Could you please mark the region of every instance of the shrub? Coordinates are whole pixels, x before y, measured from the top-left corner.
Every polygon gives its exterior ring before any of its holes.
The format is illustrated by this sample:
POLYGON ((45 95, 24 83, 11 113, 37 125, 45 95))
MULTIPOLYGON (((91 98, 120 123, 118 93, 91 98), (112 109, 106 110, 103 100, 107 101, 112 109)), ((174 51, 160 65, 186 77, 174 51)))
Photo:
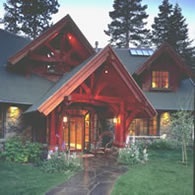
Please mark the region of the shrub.
POLYGON ((42 162, 41 161, 40 167, 44 172, 51 173, 60 173, 67 174, 68 172, 72 172, 81 169, 81 165, 80 158, 79 159, 74 152, 73 154, 62 152, 53 152, 55 153, 51 154, 51 158, 42 162))
POLYGON ((175 140, 171 139, 156 139, 158 140, 154 140, 148 147, 151 149, 164 150, 172 150, 177 148, 177 144, 175 140))
POLYGON ((5 143, 4 150, 1 155, 2 158, 7 161, 11 161, 21 163, 33 162, 33 163, 38 161, 40 160, 40 156, 42 152, 42 145, 39 143, 33 143, 29 141, 22 141, 24 140, 20 137, 15 137, 8 139, 5 143))
POLYGON ((119 149, 118 162, 121 163, 128 164, 132 165, 140 162, 146 162, 148 160, 148 156, 147 151, 145 146, 144 148, 144 144, 140 142, 139 144, 139 142, 136 144, 132 144, 124 148, 119 149))

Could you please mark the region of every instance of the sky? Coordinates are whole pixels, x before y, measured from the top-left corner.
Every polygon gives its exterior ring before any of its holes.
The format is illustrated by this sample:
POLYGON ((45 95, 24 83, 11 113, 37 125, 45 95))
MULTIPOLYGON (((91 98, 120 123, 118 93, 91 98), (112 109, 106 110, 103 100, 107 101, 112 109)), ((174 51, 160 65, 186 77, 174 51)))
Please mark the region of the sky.
MULTIPOLYGON (((103 31, 108 29, 107 26, 111 21, 109 15, 109 11, 113 11, 113 4, 114 0, 58 0, 60 5, 59 12, 52 17, 53 22, 55 23, 65 16, 65 15, 69 14, 82 32, 91 44, 93 46, 95 46, 95 41, 98 41, 99 47, 103 47, 107 45, 109 38, 103 31)), ((178 3, 182 10, 182 14, 186 19, 186 23, 188 24, 189 34, 190 39, 195 39, 195 0, 169 0, 170 3, 174 5, 178 3)), ((148 29, 153 22, 154 18, 159 12, 158 6, 162 3, 162 0, 142 0, 142 5, 146 4, 148 7, 146 11, 149 16, 147 20, 148 22, 148 29)), ((4 0, 0 0, 0 17, 2 17, 4 13, 3 4, 4 0)), ((1 24, 0 28, 4 28, 1 24)), ((192 44, 195 45, 195 40, 192 44)))

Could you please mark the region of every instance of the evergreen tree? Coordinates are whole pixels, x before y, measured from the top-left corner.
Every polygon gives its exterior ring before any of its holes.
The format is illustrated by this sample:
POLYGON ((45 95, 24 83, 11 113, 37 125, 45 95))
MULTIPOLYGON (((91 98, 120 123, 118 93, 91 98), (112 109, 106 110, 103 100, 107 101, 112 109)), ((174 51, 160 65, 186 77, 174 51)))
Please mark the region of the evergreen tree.
POLYGON ((193 41, 189 40, 188 33, 188 26, 186 23, 186 19, 182 16, 182 11, 178 4, 177 3, 174 7, 170 4, 168 0, 163 0, 162 5, 159 6, 159 11, 158 17, 154 17, 154 23, 152 26, 153 29, 152 34, 152 41, 158 48, 162 43, 166 42, 183 58, 187 65, 194 66, 194 64, 195 58, 194 60, 195 48, 191 46, 192 42, 193 41))
POLYGON ((6 1, 8 2, 4 3, 5 14, 3 20, 4 25, 6 30, 10 31, 11 32, 20 34, 21 33, 26 35, 31 38, 35 38, 42 32, 47 29, 51 25, 50 21, 51 19, 51 15, 57 13, 58 11, 59 3, 58 5, 58 0, 8 0, 6 1))
POLYGON ((186 63, 190 65, 194 65, 194 61, 193 57, 195 54, 195 48, 191 46, 191 45, 193 41, 191 40, 189 40, 188 31, 188 25, 186 24, 186 20, 182 14, 182 11, 178 4, 176 4, 174 8, 173 13, 170 17, 170 23, 169 21, 170 26, 168 42, 175 50, 186 62, 186 63))
POLYGON ((114 11, 109 12, 109 16, 111 17, 113 21, 109 24, 108 25, 108 30, 105 30, 106 35, 110 36, 112 38, 108 41, 112 44, 118 47, 124 47, 128 48, 130 43, 131 43, 137 46, 143 45, 147 43, 146 37, 148 36, 149 30, 145 29, 146 22, 144 22, 144 19, 147 19, 148 16, 145 11, 148 7, 146 5, 142 6, 141 4, 141 0, 114 0, 114 4, 113 5, 114 11))
POLYGON ((152 34, 152 42, 158 47, 164 42, 168 42, 169 36, 169 32, 170 24, 169 26, 170 18, 171 14, 172 16, 173 11, 172 6, 169 2, 168 0, 163 0, 162 5, 159 6, 159 10, 158 17, 155 17, 154 20, 154 24, 152 26, 153 29, 152 34))

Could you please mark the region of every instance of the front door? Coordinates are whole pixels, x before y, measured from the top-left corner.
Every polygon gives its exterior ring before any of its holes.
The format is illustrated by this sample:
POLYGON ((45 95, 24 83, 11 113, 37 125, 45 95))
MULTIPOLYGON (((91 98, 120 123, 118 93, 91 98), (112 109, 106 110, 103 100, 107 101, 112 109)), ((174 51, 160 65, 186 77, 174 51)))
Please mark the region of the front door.
POLYGON ((80 115, 71 115, 68 117, 68 121, 64 123, 63 140, 63 145, 67 150, 69 149, 72 151, 89 151, 91 147, 91 119, 90 114, 87 110, 83 113, 82 114, 80 110, 80 115))
POLYGON ((70 150, 83 150, 83 141, 82 141, 83 136, 84 132, 83 134, 84 126, 84 121, 83 117, 71 117, 70 120, 70 150))

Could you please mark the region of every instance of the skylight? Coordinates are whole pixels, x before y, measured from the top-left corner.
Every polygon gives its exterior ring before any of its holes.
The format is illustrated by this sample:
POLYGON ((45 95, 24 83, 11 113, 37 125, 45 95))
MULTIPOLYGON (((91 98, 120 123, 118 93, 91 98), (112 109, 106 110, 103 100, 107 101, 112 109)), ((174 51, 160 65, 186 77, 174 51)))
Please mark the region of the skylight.
POLYGON ((136 48, 130 48, 129 50, 131 55, 136 56, 150 56, 155 52, 151 49, 148 49, 136 48))

